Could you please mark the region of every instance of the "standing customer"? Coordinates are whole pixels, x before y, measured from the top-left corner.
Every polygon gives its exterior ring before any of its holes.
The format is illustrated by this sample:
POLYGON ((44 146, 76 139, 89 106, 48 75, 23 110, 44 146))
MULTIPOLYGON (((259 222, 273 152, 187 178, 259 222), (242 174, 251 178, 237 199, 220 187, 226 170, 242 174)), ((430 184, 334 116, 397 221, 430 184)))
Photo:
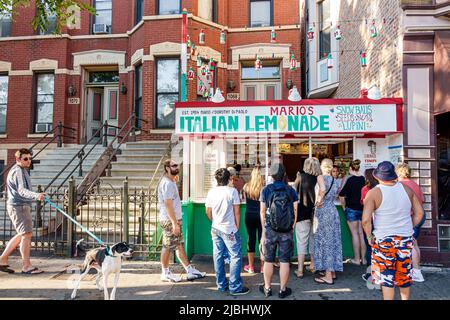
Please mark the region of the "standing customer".
POLYGON ((260 210, 261 220, 263 227, 262 245, 264 260, 264 284, 259 287, 260 292, 267 297, 272 295, 271 284, 276 253, 278 248, 280 267, 280 285, 279 298, 284 298, 290 295, 293 291, 287 285, 289 279, 290 261, 293 254, 293 231, 296 220, 298 199, 296 191, 284 182, 285 170, 284 166, 280 163, 273 163, 270 168, 270 174, 275 181, 262 189, 260 200, 260 210))
POLYGON ((315 187, 317 183, 317 178, 321 173, 319 159, 312 157, 314 158, 307 158, 304 162, 303 172, 297 174, 297 178, 294 183, 294 187, 297 192, 299 200, 298 205, 297 222, 295 227, 297 248, 298 268, 295 272, 297 278, 303 278, 303 274, 305 258, 309 246, 309 252, 311 259, 310 270, 313 271, 314 262, 313 255, 313 241, 312 218, 315 202, 315 187))
POLYGON ((23 264, 22 273, 29 274, 41 274, 43 271, 32 265, 30 259, 30 251, 33 226, 31 208, 33 200, 44 201, 45 193, 36 193, 31 191, 31 180, 27 170, 31 166, 32 155, 29 150, 24 148, 19 150, 15 153, 16 163, 10 170, 7 177, 7 212, 17 233, 8 243, 3 253, 0 257, 0 271, 14 274, 14 270, 10 269, 8 263, 8 259, 11 253, 20 245, 20 250, 23 264))
POLYGON ((209 191, 207 197, 205 204, 206 208, 206 214, 212 222, 211 232, 213 244, 214 266, 218 290, 222 292, 229 290, 231 295, 244 295, 250 292, 250 289, 244 286, 241 276, 242 257, 241 254, 242 249, 241 238, 239 231, 240 217, 240 200, 236 189, 229 186, 230 173, 226 168, 221 168, 215 171, 215 178, 218 185, 209 191), (225 263, 225 257, 230 257, 230 278, 229 283, 226 278, 225 263))
POLYGON ((361 197, 361 191, 365 184, 365 179, 359 172, 361 160, 355 159, 350 164, 349 172, 351 176, 347 179, 342 189, 339 194, 342 206, 344 210, 346 219, 351 232, 354 256, 354 259, 351 259, 350 262, 357 265, 364 264, 364 266, 367 262, 365 258, 366 248, 363 231, 361 223, 363 206, 360 201, 361 197))
POLYGON ((326 158, 321 161, 321 167, 322 175, 319 175, 317 179, 319 187, 319 193, 316 199, 316 206, 313 223, 314 239, 314 262, 315 270, 325 270, 325 275, 315 278, 315 282, 332 285, 336 276, 335 271, 343 271, 341 234, 339 214, 334 204, 334 199, 338 190, 338 186, 331 175, 330 176, 333 164, 331 159, 326 158))
MULTIPOLYGON (((256 166, 252 171, 250 180, 243 188, 243 193, 246 201, 245 224, 248 236, 247 249, 249 265, 244 266, 244 270, 250 273, 255 273, 254 264, 254 260, 256 245, 256 239, 258 239, 258 243, 261 243, 262 228, 260 216, 260 203, 259 201, 260 193, 264 185, 264 181, 261 172, 260 167, 256 166)), ((263 260, 261 260, 261 269, 263 269, 263 260)))
MULTIPOLYGON (((414 227, 414 231, 413 238, 414 243, 412 253, 412 262, 413 268, 411 271, 413 281, 420 282, 424 282, 424 279, 420 269, 420 251, 417 240, 420 234, 421 227, 422 227, 426 220, 426 216, 425 213, 423 217, 418 225, 414 227)), ((418 184, 410 179, 411 170, 407 163, 402 163, 397 165, 396 172, 398 176, 398 181, 407 186, 411 188, 417 197, 420 201, 422 206, 424 201, 424 196, 418 184)))
POLYGON ((396 181, 398 177, 393 164, 388 161, 384 161, 379 164, 373 173, 374 177, 379 181, 379 185, 368 192, 364 202, 363 225, 369 242, 372 246, 372 274, 376 284, 382 285, 383 299, 388 300, 393 300, 395 295, 395 286, 399 287, 401 299, 407 301, 410 297, 410 286, 412 282, 410 271, 411 265, 411 253, 413 245, 413 226, 419 225, 424 213, 419 200, 411 188, 396 181), (372 235, 372 214, 374 214, 373 222, 374 228, 372 235), (411 208, 414 212, 411 220, 411 208))
POLYGON ((179 173, 178 164, 174 161, 169 159, 164 162, 165 173, 158 186, 158 200, 160 208, 159 218, 161 227, 163 230, 163 244, 160 258, 162 270, 161 277, 161 281, 177 282, 181 281, 181 278, 171 273, 169 267, 170 254, 172 250, 176 251, 177 256, 187 273, 187 279, 192 280, 205 277, 206 273, 198 270, 191 265, 187 257, 184 247, 184 241, 182 231, 182 216, 181 203, 177 186, 175 182, 176 177, 179 173))

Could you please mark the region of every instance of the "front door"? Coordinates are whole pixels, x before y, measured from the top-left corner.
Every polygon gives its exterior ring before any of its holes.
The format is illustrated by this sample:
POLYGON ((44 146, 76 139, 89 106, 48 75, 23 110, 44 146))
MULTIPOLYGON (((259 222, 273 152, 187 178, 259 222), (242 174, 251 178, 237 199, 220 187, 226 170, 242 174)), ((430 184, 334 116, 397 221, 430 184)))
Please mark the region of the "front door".
POLYGON ((95 143, 103 135, 103 130, 99 131, 106 120, 109 124, 116 127, 108 127, 108 133, 109 137, 108 140, 112 140, 117 132, 118 120, 118 89, 115 85, 114 87, 102 87, 88 88, 87 101, 88 99, 87 110, 86 120, 87 119, 86 131, 87 142, 93 137, 98 137, 92 139, 91 143, 95 143))
POLYGON ((263 100, 281 100, 281 87, 279 81, 255 81, 253 82, 242 82, 242 88, 241 93, 242 91, 241 99, 246 101, 263 100))

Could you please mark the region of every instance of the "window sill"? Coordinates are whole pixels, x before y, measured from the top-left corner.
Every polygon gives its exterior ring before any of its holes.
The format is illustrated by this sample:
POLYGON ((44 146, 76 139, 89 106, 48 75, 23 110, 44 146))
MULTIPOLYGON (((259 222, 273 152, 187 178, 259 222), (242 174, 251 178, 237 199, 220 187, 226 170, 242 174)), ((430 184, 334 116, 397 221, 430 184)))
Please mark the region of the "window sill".
POLYGON ((175 130, 173 129, 154 129, 150 130, 150 133, 153 134, 170 134, 174 133, 175 130))
MULTIPOLYGON (((28 133, 27 138, 41 138, 45 136, 47 134, 45 133, 31 133, 33 134, 29 134, 28 133)), ((47 135, 48 138, 53 138, 54 136, 53 132, 52 134, 47 135)))
POLYGON ((0 134, 0 139, 6 139, 7 138, 7 134, 0 134))

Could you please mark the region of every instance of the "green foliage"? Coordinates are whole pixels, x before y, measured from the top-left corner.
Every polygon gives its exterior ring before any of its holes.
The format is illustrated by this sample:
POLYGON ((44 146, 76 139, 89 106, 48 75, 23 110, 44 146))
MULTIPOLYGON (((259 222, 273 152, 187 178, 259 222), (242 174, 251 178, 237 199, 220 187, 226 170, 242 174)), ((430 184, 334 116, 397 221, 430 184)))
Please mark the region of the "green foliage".
MULTIPOLYGON (((36 0, 36 14, 32 22, 33 29, 47 30, 47 26, 49 25, 49 21, 52 17, 56 17, 57 24, 56 22, 55 34, 61 34, 61 27, 65 26, 74 13, 72 9, 76 6, 82 11, 86 11, 95 16, 95 9, 89 5, 89 0, 36 0)), ((0 0, 0 12, 7 13, 11 13, 15 8, 24 7, 29 7, 31 0, 0 0)), ((20 16, 13 14, 13 19, 20 19, 20 16)))

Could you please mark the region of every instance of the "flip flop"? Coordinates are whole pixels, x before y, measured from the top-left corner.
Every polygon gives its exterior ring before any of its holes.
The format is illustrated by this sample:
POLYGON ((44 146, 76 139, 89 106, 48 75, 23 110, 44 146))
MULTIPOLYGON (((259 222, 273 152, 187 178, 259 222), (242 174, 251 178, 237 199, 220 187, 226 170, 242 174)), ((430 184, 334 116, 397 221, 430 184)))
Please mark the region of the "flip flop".
POLYGON ((294 272, 294 273, 298 279, 302 279, 304 276, 304 274, 298 272, 298 270, 297 270, 295 271, 294 272))
POLYGON ((11 274, 15 272, 13 269, 9 268, 9 265, 0 265, 0 271, 3 272, 9 273, 11 274))
POLYGON ((315 280, 314 281, 317 283, 321 284, 334 285, 334 281, 330 282, 332 283, 326 281, 326 280, 323 279, 325 278, 318 277, 313 279, 315 280))
POLYGON ((40 274, 44 272, 44 271, 39 269, 36 267, 35 267, 32 269, 27 271, 23 271, 20 273, 25 274, 33 275, 36 274, 40 274))

